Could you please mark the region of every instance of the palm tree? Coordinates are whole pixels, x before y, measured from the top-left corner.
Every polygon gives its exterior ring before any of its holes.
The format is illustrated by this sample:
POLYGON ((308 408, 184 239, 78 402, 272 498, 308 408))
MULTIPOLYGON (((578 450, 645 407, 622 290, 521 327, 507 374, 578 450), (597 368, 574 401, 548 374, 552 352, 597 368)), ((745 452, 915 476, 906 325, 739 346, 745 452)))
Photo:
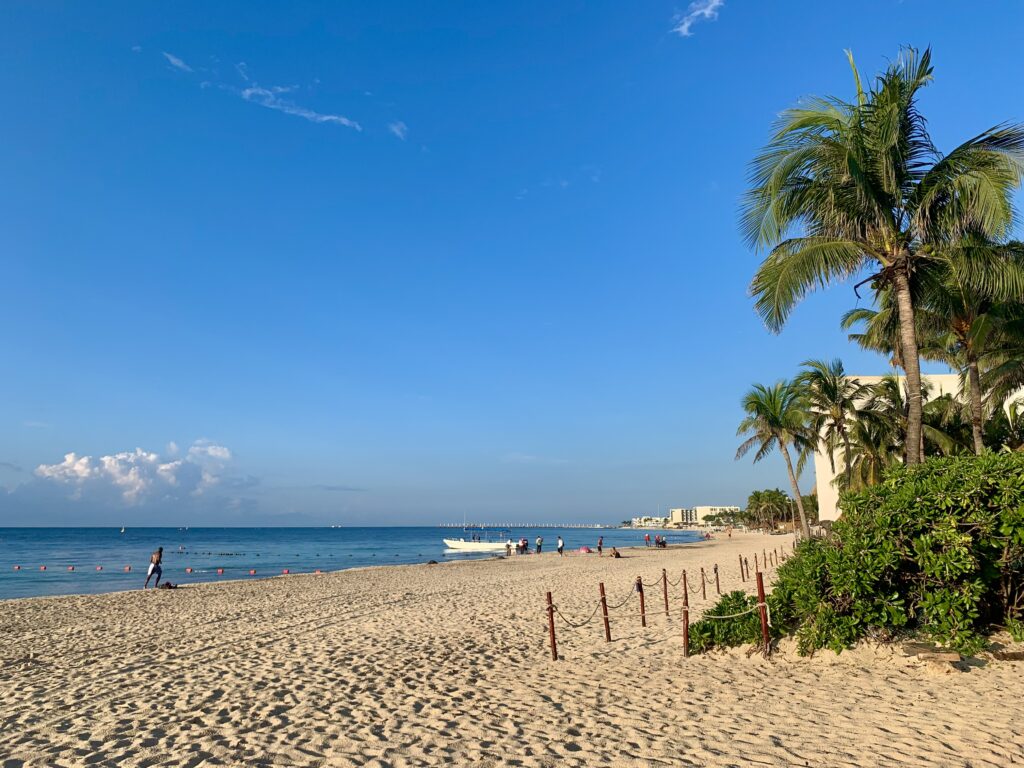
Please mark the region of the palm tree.
POLYGON ((1007 317, 1009 308, 1019 303, 1024 291, 1024 245, 1015 242, 1000 244, 972 235, 948 247, 924 271, 922 309, 919 326, 927 326, 932 334, 932 343, 921 352, 923 357, 942 361, 961 371, 971 424, 973 451, 979 455, 984 452, 984 394, 981 378, 982 362, 996 352, 1005 335, 1002 320, 1007 317))
POLYGON ((751 186, 742 205, 742 230, 754 247, 771 249, 751 282, 757 311, 771 331, 779 332, 795 305, 811 290, 868 271, 873 291, 892 290, 897 314, 901 358, 908 382, 909 397, 905 439, 907 464, 921 461, 923 403, 911 279, 920 262, 932 258, 934 247, 959 239, 967 226, 988 238, 1002 238, 1012 224, 1011 190, 1019 185, 1024 169, 1024 126, 996 125, 943 156, 932 142, 918 104, 919 91, 932 81, 931 52, 906 48, 866 92, 851 54, 847 52, 857 93, 854 104, 834 98, 816 98, 782 113, 771 141, 751 165, 751 186))
POLYGON ((797 479, 797 475, 816 444, 816 437, 808 425, 809 415, 801 389, 788 381, 780 381, 769 387, 759 384, 755 385, 745 396, 742 405, 746 414, 737 431, 737 435, 749 437, 738 447, 736 459, 740 459, 756 446, 755 463, 761 460, 777 446, 784 459, 799 513, 803 535, 809 538, 810 532, 797 479), (798 463, 795 471, 790 454, 790 447, 797 452, 798 463))
POLYGON ((831 361, 809 360, 801 364, 806 369, 797 376, 796 383, 804 388, 811 414, 811 427, 818 436, 828 452, 832 473, 835 474, 835 451, 841 447, 844 452, 844 472, 849 483, 852 459, 849 432, 849 422, 856 419, 860 403, 866 396, 868 388, 857 379, 847 377, 842 362, 838 358, 831 361))

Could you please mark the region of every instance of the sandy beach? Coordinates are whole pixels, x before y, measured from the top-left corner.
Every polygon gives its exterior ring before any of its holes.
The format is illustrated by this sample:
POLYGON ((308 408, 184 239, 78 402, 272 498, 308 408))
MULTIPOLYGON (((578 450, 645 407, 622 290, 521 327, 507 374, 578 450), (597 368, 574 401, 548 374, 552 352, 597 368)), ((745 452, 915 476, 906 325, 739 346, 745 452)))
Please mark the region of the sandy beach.
MULTIPOLYGON (((736 557, 790 544, 790 537, 737 534, 733 538, 660 550, 627 550, 622 558, 549 554, 498 560, 360 569, 327 574, 192 586, 182 589, 0 602, 0 766, 423 766, 427 765, 610 766, 1000 766, 1024 764, 1024 662, 979 660, 944 674, 890 646, 800 659, 787 642, 770 661, 740 650, 683 659, 679 624, 680 586, 671 591, 672 616, 665 619, 660 588, 648 588, 649 628, 641 629, 635 595, 611 617, 613 643, 605 643, 599 617, 579 629, 557 622, 560 660, 550 660, 543 597, 548 589, 569 620, 583 620, 594 611, 598 582, 604 580, 612 605, 628 597, 635 576, 654 582, 666 568, 671 580, 719 565, 723 591, 742 587, 736 557)), ((706 602, 697 594, 691 599, 693 619, 715 600, 712 582, 706 602)))

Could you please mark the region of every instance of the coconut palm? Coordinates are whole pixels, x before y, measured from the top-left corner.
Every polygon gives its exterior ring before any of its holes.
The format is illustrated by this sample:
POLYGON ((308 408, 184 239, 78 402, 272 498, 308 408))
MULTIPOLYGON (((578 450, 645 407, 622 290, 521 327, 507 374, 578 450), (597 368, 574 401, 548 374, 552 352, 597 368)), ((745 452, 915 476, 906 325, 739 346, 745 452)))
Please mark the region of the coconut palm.
POLYGON ((774 136, 751 165, 751 187, 742 206, 742 232, 753 246, 770 250, 751 282, 756 309, 770 330, 779 332, 795 305, 811 290, 870 271, 867 281, 876 293, 886 289, 892 291, 899 328, 899 348, 909 390, 906 428, 907 464, 921 460, 923 401, 911 279, 920 262, 932 258, 935 247, 957 240, 966 227, 994 240, 1006 235, 1012 223, 1011 192, 1020 182, 1024 168, 1024 126, 996 125, 942 156, 933 143, 918 107, 918 94, 932 79, 931 51, 908 48, 865 90, 851 54, 848 54, 857 96, 853 104, 834 98, 814 98, 781 114, 774 136))
POLYGON ((921 272, 924 277, 918 327, 928 327, 931 343, 922 348, 922 357, 942 361, 959 370, 964 381, 964 399, 968 406, 974 452, 980 455, 985 449, 984 438, 985 400, 981 377, 982 364, 991 358, 1007 340, 1005 320, 1024 295, 1024 244, 1013 242, 1005 244, 992 242, 975 235, 969 235, 957 243, 946 246, 921 272))
POLYGON ((844 471, 849 477, 852 459, 849 432, 849 423, 856 419, 860 402, 867 396, 868 388, 855 378, 847 377, 841 360, 837 358, 831 361, 809 360, 801 364, 805 369, 796 377, 796 383, 803 387, 811 415, 811 427, 827 450, 833 475, 835 474, 835 452, 842 447, 844 454, 844 471))
POLYGON ((810 427, 806 401, 800 388, 789 381, 780 381, 769 387, 757 383, 743 398, 743 409, 746 414, 737 431, 737 435, 747 437, 737 450, 736 459, 740 459, 755 447, 754 463, 760 461, 777 447, 784 459, 799 514, 803 536, 810 537, 810 531, 801 496, 797 476, 816 444, 816 436, 810 427), (797 464, 795 469, 790 453, 791 448, 797 453, 797 464))

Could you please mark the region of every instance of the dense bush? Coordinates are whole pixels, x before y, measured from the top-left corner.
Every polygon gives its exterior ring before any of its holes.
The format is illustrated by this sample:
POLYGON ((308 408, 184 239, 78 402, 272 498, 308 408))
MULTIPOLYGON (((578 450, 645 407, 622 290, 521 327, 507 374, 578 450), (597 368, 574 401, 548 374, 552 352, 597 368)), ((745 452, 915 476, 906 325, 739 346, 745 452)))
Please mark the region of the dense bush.
MULTIPOLYGON (((1004 625, 1015 634, 1021 633, 1024 619, 1024 455, 1017 453, 934 459, 913 467, 898 466, 888 471, 880 484, 857 493, 844 494, 841 500, 842 514, 830 539, 805 542, 780 568, 770 599, 774 633, 795 632, 801 654, 828 647, 838 652, 868 634, 885 638, 911 630, 968 654, 984 647, 983 633, 993 625, 1004 625)), ((721 628, 702 630, 702 646, 725 645, 743 633, 721 628)), ((721 614, 731 612, 718 605, 711 612, 721 614)))
POLYGON ((691 652, 700 653, 715 647, 726 647, 761 642, 761 629, 760 618, 757 612, 744 613, 757 605, 756 599, 740 591, 735 591, 725 595, 707 614, 715 616, 733 616, 737 614, 745 614, 731 619, 714 619, 704 618, 691 625, 689 635, 691 652))

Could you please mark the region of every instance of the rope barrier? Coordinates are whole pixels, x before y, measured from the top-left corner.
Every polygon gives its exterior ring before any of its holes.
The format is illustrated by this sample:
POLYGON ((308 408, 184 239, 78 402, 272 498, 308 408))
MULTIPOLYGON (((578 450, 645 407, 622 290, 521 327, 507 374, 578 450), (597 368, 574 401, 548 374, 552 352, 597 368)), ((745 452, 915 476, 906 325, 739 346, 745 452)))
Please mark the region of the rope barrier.
POLYGON ((763 606, 767 607, 767 603, 757 603, 751 608, 745 611, 738 613, 726 615, 716 615, 702 614, 701 619, 705 618, 715 620, 721 620, 735 618, 750 614, 758 610, 763 606))
POLYGON ((575 623, 569 620, 561 611, 557 604, 553 604, 554 611, 569 627, 574 629, 583 627, 589 624, 594 619, 602 604, 598 601, 594 610, 588 618, 581 622, 575 623))

